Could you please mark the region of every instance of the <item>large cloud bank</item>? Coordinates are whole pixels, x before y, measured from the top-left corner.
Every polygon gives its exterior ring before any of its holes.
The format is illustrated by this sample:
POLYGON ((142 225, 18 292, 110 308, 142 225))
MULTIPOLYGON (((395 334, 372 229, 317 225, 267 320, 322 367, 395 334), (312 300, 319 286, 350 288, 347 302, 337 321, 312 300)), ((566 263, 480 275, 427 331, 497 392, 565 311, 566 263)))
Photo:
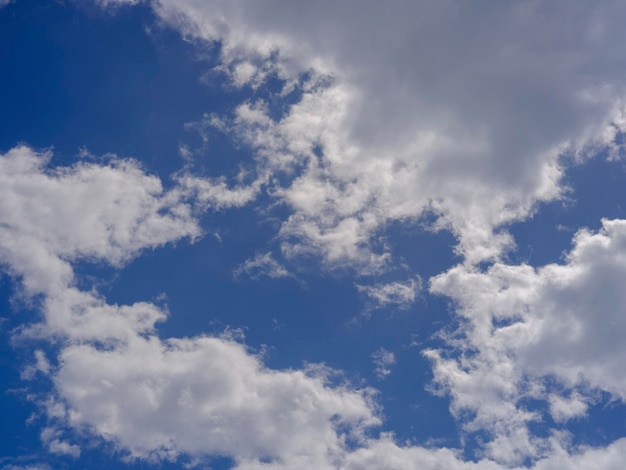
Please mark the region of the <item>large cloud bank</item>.
MULTIPOLYGON (((0 157, 0 262, 22 287, 25 296, 40 300, 41 322, 24 328, 19 334, 58 341, 58 357, 47 358, 39 351, 34 369, 50 378, 55 388, 45 403, 51 425, 41 434, 51 452, 78 454, 68 429, 109 442, 126 455, 156 460, 219 455, 231 457, 238 469, 287 468, 490 469, 515 468, 528 461, 536 470, 622 468, 626 449, 623 439, 599 449, 572 447, 559 424, 584 415, 598 390, 624 399, 623 295, 619 280, 625 273, 626 222, 605 220, 600 232, 579 231, 565 263, 537 268, 504 264, 500 256, 514 243, 505 225, 529 216, 541 202, 561 197, 560 179, 568 160, 589 158, 601 152, 620 157, 618 133, 624 130, 625 67, 621 52, 626 12, 620 2, 450 2, 271 2, 163 0, 153 5, 160 18, 192 39, 221 42, 221 70, 236 86, 261 87, 270 74, 284 81, 283 96, 299 96, 283 116, 274 119, 262 100, 243 103, 227 116, 205 116, 205 123, 244 142, 256 152, 249 185, 180 174, 169 191, 132 160, 112 160, 110 164, 81 163, 67 168, 48 168, 46 156, 20 146, 0 157), (292 262, 305 253, 320 256, 327 267, 350 266, 360 275, 378 273, 395 263, 383 240, 384 230, 390 221, 415 221, 431 213, 434 227, 453 231, 463 263, 430 280, 430 292, 453 298, 462 326, 447 334, 445 349, 424 351, 434 364, 435 385, 452 399, 452 410, 467 432, 485 432, 481 460, 467 461, 455 450, 398 445, 391 435, 377 434, 380 415, 373 390, 332 382, 326 368, 274 371, 232 337, 159 338, 155 327, 168 313, 150 302, 113 306, 95 291, 78 288, 72 263, 87 260, 121 266, 142 251, 202 234, 197 214, 211 208, 238 207, 252 202, 262 190, 291 210, 278 231, 280 257, 292 262), (534 436, 528 424, 549 417, 556 425, 549 437, 534 436), (547 403, 547 414, 523 405, 530 398, 547 403), (477 268, 480 260, 494 262, 487 270, 477 268)), ((421 283, 414 281, 362 288, 379 304, 412 302, 421 283)), ((259 255, 255 269, 265 264, 282 273, 271 255, 259 255)))
POLYGON ((231 116, 210 118, 213 123, 256 149, 258 178, 270 185, 271 192, 293 211, 281 228, 282 252, 288 256, 314 251, 332 265, 350 263, 368 273, 385 267, 390 254, 375 242, 388 221, 416 219, 430 212, 438 217, 437 227, 450 228, 459 239, 458 251, 470 262, 496 258, 514 242, 500 227, 529 215, 537 203, 560 197, 563 158, 583 158, 602 148, 619 154, 614 135, 624 127, 624 67, 619 46, 624 42, 623 7, 618 0, 572 5, 568 2, 524 2, 516 4, 446 1, 395 2, 391 5, 374 2, 327 2, 163 1, 154 4, 157 14, 191 38, 221 42, 223 70, 236 85, 258 87, 269 74, 285 79, 284 93, 297 88, 303 95, 280 119, 272 119, 263 100, 242 103, 231 116), (270 176, 285 172, 292 176, 282 185, 270 176))

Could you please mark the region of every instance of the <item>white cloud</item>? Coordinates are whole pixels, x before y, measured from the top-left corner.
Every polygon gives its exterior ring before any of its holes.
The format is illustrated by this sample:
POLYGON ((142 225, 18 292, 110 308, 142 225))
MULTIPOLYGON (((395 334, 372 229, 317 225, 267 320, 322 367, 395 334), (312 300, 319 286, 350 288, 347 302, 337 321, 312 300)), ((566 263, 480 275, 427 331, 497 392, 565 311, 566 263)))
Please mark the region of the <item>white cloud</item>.
MULTIPOLYGON (((500 227, 528 216, 539 202, 560 197, 561 154, 584 158, 603 148, 619 154, 616 134, 624 130, 624 67, 620 48, 626 38, 621 0, 573 4, 563 1, 486 5, 448 0, 408 2, 391 7, 381 2, 271 2, 166 0, 153 4, 158 13, 189 36, 222 41, 222 65, 237 86, 257 86, 271 70, 304 94, 279 121, 272 120, 263 101, 239 105, 226 128, 256 150, 256 177, 253 184, 229 187, 224 179, 199 180, 183 175, 171 192, 131 161, 115 161, 107 166, 83 164, 61 170, 46 169, 45 158, 21 146, 0 158, 0 261, 21 281, 28 295, 43 295, 44 323, 28 330, 32 334, 61 336, 66 340, 53 378, 59 400, 53 420, 97 434, 135 455, 169 459, 181 452, 202 455, 214 452, 233 454, 240 468, 502 468, 492 461, 465 462, 451 450, 399 446, 388 437, 364 442, 354 451, 347 450, 340 428, 357 438, 363 425, 377 423, 376 410, 365 391, 327 385, 322 377, 268 369, 242 346, 224 338, 159 339, 154 326, 167 315, 153 304, 111 305, 95 293, 77 290, 71 263, 79 259, 105 261, 119 266, 142 250, 201 234, 186 197, 212 208, 238 207, 255 199, 262 186, 293 211, 279 231, 284 256, 319 253, 329 266, 350 265, 367 274, 384 269, 392 259, 380 236, 387 222, 413 220, 430 211, 439 217, 436 227, 453 230, 466 263, 432 279, 431 290, 454 298, 467 324, 449 343, 459 348, 460 357, 429 350, 438 384, 452 396, 454 413, 474 412, 466 428, 494 432, 484 455, 510 466, 528 457, 537 458, 536 469, 621 468, 625 453, 623 440, 602 449, 564 449, 556 439, 534 439, 525 425, 539 416, 520 405, 522 397, 547 399, 556 420, 582 415, 587 386, 624 398, 623 292, 625 221, 606 221, 601 233, 580 232, 566 264, 540 268, 495 264, 485 273, 470 264, 496 258, 514 242, 500 227), (529 379, 555 375, 563 393, 529 379), (287 183, 279 183, 278 172, 292 176, 287 183), (563 400, 572 400, 567 414, 563 400)), ((51 451, 72 450, 71 444, 51 436, 51 451)))
POLYGON ((228 1, 165 0, 154 4, 155 12, 189 37, 220 41, 222 65, 236 85, 250 83, 256 88, 270 70, 287 81, 286 92, 299 84, 304 96, 278 122, 270 118, 262 101, 242 104, 227 127, 256 150, 259 174, 283 172, 296 177, 285 185, 271 180, 271 193, 294 211, 280 231, 285 255, 317 252, 330 266, 350 264, 368 273, 383 269, 389 261, 388 250, 375 244, 388 221, 415 219, 432 210, 440 218, 437 227, 451 229, 459 239, 458 249, 470 263, 496 258, 514 243, 510 236, 497 228, 530 215, 537 203, 560 197, 561 155, 568 154, 583 158, 605 148, 620 153, 614 137, 624 129, 625 70, 618 46, 626 37, 623 27, 624 12, 619 0, 609 0, 573 6, 567 1, 481 6, 461 1, 416 1, 390 7, 379 2, 288 2, 276 0, 264 5, 244 0, 228 1))
POLYGON ((240 185, 233 187, 229 187, 225 179, 221 178, 212 179, 202 178, 187 173, 176 176, 176 181, 187 194, 193 197, 196 204, 205 210, 210 209, 217 210, 242 207, 255 199, 258 195, 262 185, 262 181, 258 179, 248 186, 240 185))
POLYGON ((374 372, 379 379, 383 379, 392 373, 391 368, 396 362, 396 359, 394 353, 385 349, 381 347, 377 350, 371 355, 374 366, 374 372))
POLYGON ((467 266, 457 266, 431 280, 431 292, 450 296, 457 304, 457 312, 465 322, 457 334, 448 338, 450 345, 457 349, 459 356, 446 356, 447 352, 427 351, 434 364, 435 380, 453 399, 452 409, 460 417, 466 410, 475 414, 468 424, 469 429, 487 429, 493 432, 492 455, 503 460, 541 453, 544 442, 528 435, 526 422, 541 419, 540 414, 525 410, 522 399, 531 398, 548 401, 553 419, 563 421, 584 415, 597 390, 609 392, 617 399, 625 399, 626 377, 622 366, 626 356, 623 338, 626 333, 625 296, 621 281, 626 275, 626 220, 602 220, 602 230, 595 233, 583 229, 576 234, 573 247, 563 264, 551 264, 537 269, 526 265, 514 266, 497 263, 484 272, 467 266))
POLYGON ((585 416, 587 412, 589 399, 584 397, 578 393, 572 393, 571 397, 561 397, 563 396, 553 394, 549 396, 550 413, 553 419, 557 422, 564 422, 574 418, 585 416))
POLYGON ((357 285, 357 289, 365 294, 374 302, 377 307, 384 307, 390 305, 396 305, 402 308, 408 308, 415 300, 422 288, 422 283, 421 278, 417 277, 404 282, 397 281, 385 284, 365 285, 357 285))
POLYGON ((130 305, 111 305, 94 291, 82 291, 75 286, 71 262, 80 259, 106 261, 118 265, 142 250, 185 236, 195 236, 199 231, 186 203, 178 200, 185 190, 162 191, 159 180, 144 174, 132 161, 118 161, 109 166, 79 165, 69 168, 46 169, 44 157, 23 146, 0 157, 0 261, 19 281, 28 296, 40 296, 43 321, 22 330, 21 334, 62 340, 54 368, 41 352, 36 354, 36 363, 26 375, 40 371, 48 374, 55 386, 52 395, 41 403, 52 424, 41 431, 41 439, 50 452, 78 457, 80 449, 63 437, 62 429, 69 428, 106 439, 131 456, 152 459, 174 459, 182 453, 193 456, 230 455, 237 459, 287 458, 294 455, 320 462, 345 450, 344 439, 360 439, 364 429, 379 422, 370 389, 354 389, 346 385, 329 386, 325 368, 278 371, 266 368, 259 358, 228 336, 160 339, 155 333, 155 323, 164 320, 168 314, 151 303, 141 302, 130 305))
MULTIPOLYGON (((175 459, 181 454, 198 460, 216 454, 233 457, 238 469, 424 469, 503 470, 514 452, 537 456, 534 470, 570 469, 621 468, 626 448, 621 440, 601 449, 571 448, 557 434, 542 442, 541 453, 523 427, 526 418, 510 412, 494 415, 509 419, 516 428, 495 426, 484 401, 475 406, 482 429, 497 429, 497 438, 482 461, 465 461, 456 450, 399 445, 391 435, 371 436, 380 419, 372 390, 331 384, 325 367, 278 371, 267 368, 258 357, 230 337, 158 338, 154 325, 168 314, 152 304, 112 305, 94 291, 81 291, 74 285, 72 263, 80 259, 107 261, 119 265, 141 250, 197 233, 197 227, 178 188, 163 193, 158 183, 130 162, 118 162, 113 166, 87 165, 63 169, 46 169, 40 157, 24 146, 0 157, 0 167, 13 176, 1 186, 0 225, 0 250, 3 265, 17 277, 29 295, 40 296, 44 322, 29 329, 28 333, 61 339, 59 355, 52 362, 39 353, 34 368, 49 375, 55 387, 42 406, 50 422, 41 432, 41 439, 51 453, 79 456, 81 450, 70 439, 72 429, 83 439, 93 436, 106 440, 126 455, 153 461, 175 459), (70 212, 68 194, 78 194, 91 211, 91 225, 84 224, 82 211, 70 212), (114 181, 127 181, 139 186, 130 190, 114 181), (112 203, 120 217, 106 217, 112 203), (101 182, 107 183, 106 198, 102 195, 101 182), (64 219, 65 227, 60 226, 55 215, 64 219)), ((460 312, 473 322, 465 341, 482 350, 462 363, 436 359, 436 376, 439 381, 456 366, 457 372, 445 377, 456 404, 464 397, 494 399, 493 409, 507 405, 502 398, 520 396, 515 379, 506 391, 497 380, 516 378, 518 364, 531 374, 555 374, 571 387, 578 386, 580 367, 590 385, 610 390, 621 385, 622 376, 609 376, 621 356, 619 343, 578 351, 580 344, 597 345, 602 331, 589 329, 565 329, 566 341, 556 348, 549 344, 555 334, 544 321, 546 314, 589 324, 587 305, 596 304, 599 292, 609 293, 598 315, 616 329, 613 339, 620 337, 619 309, 622 304, 618 278, 623 278, 626 221, 605 221, 602 233, 580 232, 565 266, 550 265, 539 270, 495 264, 486 274, 462 265, 432 280, 431 290, 454 296, 461 308, 460 312), (519 324, 484 329, 486 319, 506 319, 521 304, 519 324), (511 336, 507 329, 527 324, 536 335, 511 336), (541 349, 543 362, 537 363, 528 345, 541 349), (503 345, 512 349, 513 355, 490 356, 492 351, 504 352, 503 345), (482 358, 493 371, 487 375, 478 363, 482 358), (566 355, 580 364, 571 362, 562 367, 566 355)), ((570 400, 570 408, 579 408, 586 398, 581 388, 566 395, 549 395, 555 417, 568 418, 560 400, 570 400)), ((390 353, 381 350, 378 356, 386 367, 392 363, 390 353)))
POLYGON ((75 458, 79 457, 81 453, 80 449, 78 446, 60 438, 62 434, 60 431, 51 427, 44 427, 40 434, 41 440, 48 450, 50 452, 54 454, 68 455, 75 458))
POLYGON ((51 365, 46 356, 44 352, 40 350, 35 350, 35 363, 27 366, 20 375, 23 380, 32 380, 38 371, 44 375, 48 375, 51 370, 51 365))
POLYGON ((0 261, 12 267, 12 274, 23 277, 25 286, 29 294, 48 292, 53 284, 63 287, 72 282, 72 271, 67 262, 79 258, 105 261, 118 266, 136 255, 140 249, 156 247, 185 236, 195 237, 200 235, 200 229, 191 213, 191 207, 183 201, 177 191, 164 192, 159 178, 145 174, 133 160, 112 160, 110 164, 103 166, 81 162, 67 168, 46 169, 50 153, 37 153, 26 147, 16 147, 0 157, 0 235, 2 242, 0 249, 0 261))
POLYGON ((244 274, 253 279, 257 279, 263 275, 272 278, 294 277, 286 268, 273 258, 271 253, 260 254, 260 253, 251 258, 248 259, 234 271, 235 277, 239 277, 244 274))
POLYGON ((465 461, 456 453, 448 449, 433 449, 418 447, 401 447, 389 439, 383 438, 370 443, 371 445, 358 450, 349 455, 344 468, 351 470, 362 470, 374 468, 382 468, 392 470, 411 470, 415 469, 426 470, 444 469, 455 470, 503 470, 508 469, 553 470, 618 470, 622 468, 624 459, 626 455, 626 439, 621 439, 604 448, 586 448, 570 449, 571 453, 566 449, 558 438, 551 439, 552 455, 529 466, 504 466, 488 460, 470 461, 465 461))
POLYGON ((171 458, 181 453, 198 456, 215 455, 229 455, 239 458, 274 458, 295 455, 316 457, 342 452, 341 438, 334 426, 346 426, 350 435, 362 425, 376 423, 366 394, 340 387, 328 388, 322 376, 310 376, 301 371, 275 371, 267 369, 241 345, 222 338, 202 337, 161 341, 153 336, 146 338, 137 336, 123 346, 101 351, 94 345, 78 345, 66 348, 59 358, 63 365, 55 378, 57 390, 67 405, 68 423, 79 429, 85 426, 138 457, 171 458))

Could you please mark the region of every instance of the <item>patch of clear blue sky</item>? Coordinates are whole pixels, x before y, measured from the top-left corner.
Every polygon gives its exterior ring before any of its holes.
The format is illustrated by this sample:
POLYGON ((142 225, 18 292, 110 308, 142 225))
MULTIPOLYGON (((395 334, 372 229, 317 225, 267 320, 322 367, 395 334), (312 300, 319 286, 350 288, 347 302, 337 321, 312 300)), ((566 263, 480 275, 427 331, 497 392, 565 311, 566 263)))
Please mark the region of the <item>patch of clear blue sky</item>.
MULTIPOLYGON (((209 215, 203 221, 209 234, 192 246, 186 241, 144 254, 120 272, 102 266, 80 265, 77 270, 85 276, 96 275, 105 279, 99 290, 111 301, 123 303, 154 299, 166 292, 171 318, 159 328, 163 337, 222 331, 226 326, 244 329, 247 344, 254 349, 269 346, 267 365, 278 368, 301 366, 305 362, 322 362, 346 372, 348 378, 380 388, 386 419, 384 429, 395 431, 399 438, 424 442, 436 438, 443 445, 459 445, 455 423, 447 411, 448 402, 423 390, 432 375, 419 350, 437 344, 432 335, 451 318, 446 299, 423 296, 406 312, 390 308, 373 311, 368 319, 363 316, 364 304, 354 287, 351 276, 317 272, 304 266, 301 283, 288 279, 234 280, 232 271, 247 258, 272 246, 276 228, 266 214, 246 208, 209 215), (382 346, 395 353, 398 361, 388 379, 378 382, 373 375, 370 354, 382 346), (211 235, 212 230, 221 233, 221 241, 211 235)), ((148 169, 165 179, 184 164, 177 154, 181 142, 198 149, 201 141, 183 125, 200 119, 204 113, 227 114, 243 100, 269 96, 273 113, 280 114, 286 106, 273 95, 280 85, 279 81, 264 91, 233 90, 215 73, 208 84, 198 80, 214 67, 218 46, 200 60, 196 49, 175 32, 157 27, 148 7, 123 8, 111 16, 97 9, 49 1, 21 0, 0 11, 0 148, 3 152, 21 141, 38 148, 55 147, 53 164, 72 164, 81 146, 98 155, 110 152, 140 159, 148 169)), ((515 255, 536 265, 559 260, 560 253, 569 247, 573 232, 556 227, 599 226, 600 217, 621 217, 621 202, 626 195, 622 165, 597 159, 567 171, 574 203, 564 206, 559 202, 541 206, 534 219, 511 227, 519 247, 515 255)), ((42 419, 26 426, 25 421, 35 409, 16 392, 0 394, 0 411, 4 419, 0 437, 0 457, 39 456, 56 468, 151 468, 148 463, 121 464, 110 451, 89 447, 77 461, 46 455, 37 439, 42 419)), ((455 239, 448 233, 430 234, 417 225, 393 224, 384 233, 394 254, 409 266, 407 273, 394 273, 400 281, 416 271, 426 280, 458 261, 451 255, 455 239)), ((1 332, 0 382, 8 389, 24 388, 18 373, 32 349, 9 346, 9 331, 33 314, 25 309, 19 319, 8 304, 12 288, 6 277, 0 283, 0 304, 4 321, 1 332)), ((215 131, 210 133, 210 143, 195 163, 199 171, 211 175, 230 174, 252 155, 215 131)), ((580 432, 608 428, 606 443, 621 432, 606 427, 607 407, 599 408, 580 432)), ((228 468, 228 461, 215 462, 216 468, 228 468)), ((44 392, 47 384, 39 383, 34 391, 44 392)), ((179 468, 180 464, 164 464, 162 468, 179 468)))

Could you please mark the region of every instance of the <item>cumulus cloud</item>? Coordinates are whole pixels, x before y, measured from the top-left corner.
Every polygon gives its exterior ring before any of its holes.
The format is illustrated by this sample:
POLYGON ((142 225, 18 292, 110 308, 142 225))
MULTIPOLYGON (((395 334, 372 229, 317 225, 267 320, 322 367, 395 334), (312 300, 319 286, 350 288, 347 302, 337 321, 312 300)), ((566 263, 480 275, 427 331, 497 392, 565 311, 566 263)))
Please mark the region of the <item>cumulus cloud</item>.
MULTIPOLYGON (((284 2, 162 0, 152 5, 159 16, 189 37, 221 42, 221 68, 236 86, 258 87, 271 74, 285 81, 283 95, 301 94, 280 118, 272 117, 266 101, 245 102, 219 121, 221 128, 255 150, 253 183, 231 186, 224 180, 181 175, 170 192, 131 160, 114 160, 109 165, 81 164, 57 170, 46 166, 46 156, 21 146, 0 157, 0 261, 21 283, 26 295, 42 296, 43 322, 26 330, 26 334, 64 338, 52 379, 55 386, 54 422, 105 438, 133 456, 160 459, 215 453, 231 454, 240 468, 505 468, 535 458, 534 469, 621 468, 626 451, 623 439, 601 449, 569 448, 557 434, 537 439, 527 426, 542 415, 523 406, 524 397, 547 401, 553 419, 562 422, 584 414, 591 392, 602 389, 623 400, 623 297, 625 221, 604 221, 601 232, 580 231, 565 264, 538 268, 507 265, 497 260, 514 243, 505 225, 528 217, 540 202, 559 198, 566 157, 583 159, 607 149, 613 159, 620 156, 619 136, 624 130, 625 71, 620 48, 625 39, 623 2, 612 0, 572 4, 563 0, 490 5, 449 0, 407 2, 390 7, 380 2, 284 2), (425 351, 433 363, 436 386, 452 397, 452 411, 470 431, 490 432, 482 461, 466 462, 454 450, 399 446, 390 435, 368 439, 365 429, 379 421, 369 390, 330 385, 323 375, 268 369, 242 345, 220 337, 158 338, 155 325, 168 315, 154 304, 112 305, 95 292, 76 288, 72 263, 78 260, 104 261, 119 267, 145 249, 201 235, 189 198, 196 200, 200 209, 238 207, 253 201, 265 185, 271 197, 291 209, 278 234, 284 258, 318 254, 329 267, 350 265, 366 275, 383 270, 393 261, 383 235, 390 221, 414 221, 427 214, 435 215, 434 229, 452 230, 465 263, 431 279, 431 292, 454 298, 462 327, 445 338, 453 349, 425 351), (483 260, 496 261, 487 271, 475 267, 483 260), (541 380, 555 376, 557 386, 541 380)), ((409 299, 413 288, 400 284, 371 291, 381 302, 409 299)), ((41 437, 51 450, 75 452, 73 445, 51 431, 41 437)), ((137 2, 106 0, 102 5, 137 2)))
POLYGON ((33 379, 38 372, 44 375, 48 375, 51 370, 51 365, 44 352, 38 349, 35 353, 35 363, 31 364, 24 368, 20 376, 24 380, 29 380, 33 379))
POLYGON ((93 345, 78 345, 64 349, 60 359, 63 364, 55 378, 57 389, 66 402, 69 424, 78 428, 85 426, 138 457, 174 458, 181 453, 198 456, 215 455, 229 455, 238 458, 276 458, 293 455, 308 456, 313 459, 342 451, 341 438, 334 426, 347 427, 353 431, 363 425, 376 423, 367 395, 341 387, 329 388, 323 376, 308 375, 301 371, 272 371, 263 367, 259 359, 247 352, 244 346, 223 338, 207 337, 161 341, 155 337, 143 338, 138 336, 124 346, 103 352, 93 345))
POLYGON ((177 175, 176 181, 185 192, 193 198, 196 205, 200 206, 204 210, 212 209, 217 210, 242 207, 255 199, 261 190, 262 182, 259 178, 250 185, 240 185, 233 187, 229 186, 224 178, 215 178, 211 179, 194 176, 188 173, 177 175))
POLYGON ((550 264, 537 269, 527 265, 506 265, 498 262, 485 271, 460 265, 431 279, 431 292, 450 296, 457 304, 457 312, 464 320, 461 329, 447 339, 457 349, 458 357, 432 350, 425 353, 433 360, 436 381, 453 399, 452 409, 460 417, 466 410, 474 414, 467 426, 471 429, 492 429, 494 437, 492 455, 505 457, 507 444, 514 447, 523 441, 528 453, 540 452, 541 443, 527 433, 526 422, 541 419, 541 415, 527 410, 523 404, 524 397, 547 401, 553 420, 560 422, 585 415, 589 403, 593 402, 595 392, 602 390, 621 400, 625 399, 626 379, 622 366, 626 353, 622 339, 626 331, 624 307, 626 300, 621 281, 626 274, 626 220, 603 220, 601 231, 582 230, 578 232, 564 264, 550 264), (504 435, 518 443, 514 446, 504 435))
POLYGON ((580 159, 607 148, 617 155, 620 151, 616 138, 624 129, 624 70, 616 45, 624 42, 623 13, 620 1, 609 0, 572 7, 569 1, 486 6, 453 0, 408 2, 389 7, 378 2, 323 2, 295 4, 278 0, 262 5, 248 1, 164 1, 153 4, 158 15, 189 37, 220 42, 222 66, 236 86, 256 86, 270 74, 285 80, 284 94, 298 89, 302 97, 280 118, 272 119, 263 100, 239 105, 226 128, 257 151, 257 171, 293 175, 286 184, 274 179, 271 193, 291 208, 292 214, 280 231, 285 255, 318 252, 331 266, 348 264, 369 272, 384 269, 389 258, 387 249, 375 243, 389 221, 415 219, 432 212, 439 218, 435 228, 451 229, 459 239, 458 251, 471 263, 496 258, 515 243, 503 228, 510 222, 528 217, 539 202, 559 198, 565 155, 580 159))
POLYGON ((345 450, 345 439, 359 439, 365 429, 379 422, 371 390, 329 385, 326 368, 279 371, 267 369, 259 358, 228 336, 159 339, 154 324, 165 319, 168 313, 151 303, 141 302, 130 305, 112 305, 94 291, 81 291, 75 284, 72 262, 80 259, 104 261, 118 266, 141 250, 199 233, 196 221, 191 216, 187 203, 179 199, 180 189, 164 192, 157 178, 146 175, 131 161, 117 161, 111 165, 78 165, 68 168, 46 168, 46 156, 21 146, 0 157, 2 179, 0 201, 0 260, 9 273, 16 276, 26 295, 39 297, 43 321, 22 330, 21 334, 63 340, 53 366, 41 351, 35 353, 36 362, 24 374, 32 377, 37 371, 49 375, 55 389, 42 405, 51 423, 41 431, 41 440, 51 453, 80 456, 80 448, 62 434, 68 428, 105 439, 132 457, 175 460, 180 454, 200 456, 229 455, 236 459, 277 459, 294 455, 321 463, 345 450))
POLYGON ((185 236, 192 237, 200 236, 200 228, 191 214, 191 207, 184 202, 176 191, 165 192, 158 178, 148 175, 132 160, 113 160, 106 166, 84 163, 65 168, 47 168, 50 153, 37 153, 27 147, 16 147, 0 157, 0 205, 2 246, 0 250, 0 261, 12 268, 12 274, 22 277, 25 287, 30 294, 48 292, 52 285, 65 286, 72 281, 72 272, 67 262, 79 258, 105 261, 118 266, 135 256, 140 249, 156 247, 185 236))
MULTIPOLYGON (((549 400, 556 420, 582 415, 586 397, 582 381, 619 395, 623 376, 617 368, 622 346, 599 344, 601 329, 578 328, 591 322, 585 302, 597 302, 600 289, 609 293, 598 316, 616 330, 611 338, 620 338, 619 309, 623 304, 618 286, 624 267, 622 252, 626 242, 626 221, 604 221, 601 233, 579 232, 566 264, 534 268, 496 264, 486 273, 463 264, 431 280, 431 291, 453 296, 470 325, 458 344, 479 350, 458 363, 432 352, 436 380, 452 395, 455 408, 472 406, 481 429, 497 429, 496 438, 481 461, 466 461, 453 449, 399 445, 391 434, 375 435, 380 419, 374 391, 331 381, 327 367, 311 367, 300 370, 274 370, 230 336, 198 336, 187 338, 159 338, 154 325, 169 313, 148 302, 113 306, 95 291, 81 291, 75 284, 72 263, 82 259, 120 265, 141 251, 199 233, 181 188, 163 191, 157 178, 147 175, 131 161, 118 161, 110 165, 81 165, 58 169, 46 167, 46 157, 22 146, 0 157, 0 168, 9 175, 0 186, 0 258, 5 269, 17 278, 26 295, 39 297, 43 321, 22 333, 58 339, 58 355, 53 360, 37 352, 32 373, 46 373, 55 387, 41 404, 49 419, 40 436, 49 452, 77 457, 82 451, 72 439, 73 434, 105 440, 130 458, 141 458, 156 462, 185 456, 200 459, 213 455, 232 456, 237 469, 394 469, 433 468, 500 470, 514 467, 513 453, 535 457, 534 470, 565 469, 619 468, 626 454, 623 440, 600 449, 572 448, 557 434, 541 442, 541 453, 523 426, 526 420, 506 397, 519 398, 520 368, 527 374, 555 374, 570 391, 565 396, 547 388, 532 393, 549 400), (73 211, 68 194, 78 194, 90 210, 91 224, 84 224, 82 211, 73 211), (552 328, 565 322, 544 322, 548 316, 574 321, 557 332, 552 328), (566 337, 560 346, 552 345, 555 333, 566 337), (510 380, 509 389, 500 390, 499 378, 510 380), (503 427, 499 419, 508 420, 518 428, 503 427), (112 204, 120 217, 108 217, 112 204), (537 362, 534 348, 541 350, 542 363, 537 362)), ((395 357, 381 349, 374 356, 386 374, 395 357)))
POLYGON ((564 397, 554 394, 549 395, 550 414, 555 421, 560 423, 565 422, 571 419, 585 416, 589 405, 589 398, 587 398, 578 393, 572 393, 572 395, 568 397, 564 397))

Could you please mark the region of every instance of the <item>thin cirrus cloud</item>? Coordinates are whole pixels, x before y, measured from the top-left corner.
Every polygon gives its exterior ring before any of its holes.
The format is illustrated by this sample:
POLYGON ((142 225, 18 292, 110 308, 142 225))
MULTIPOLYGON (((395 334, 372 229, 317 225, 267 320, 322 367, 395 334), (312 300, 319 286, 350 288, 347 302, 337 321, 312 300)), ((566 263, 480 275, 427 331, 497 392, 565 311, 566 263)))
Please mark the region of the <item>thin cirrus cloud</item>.
MULTIPOLYGON (((169 190, 133 160, 112 158, 109 164, 81 163, 60 169, 48 166, 48 156, 21 145, 0 156, 0 261, 28 297, 40 299, 41 322, 22 327, 16 335, 53 341, 58 347, 52 358, 39 349, 22 378, 29 381, 39 374, 49 378, 54 387, 40 403, 50 420, 39 436, 49 452, 80 456, 74 435, 101 438, 128 457, 159 461, 227 455, 238 469, 346 468, 561 469, 619 468, 626 457, 624 439, 598 448, 574 444, 560 425, 584 416, 600 391, 623 401, 623 288, 626 222, 604 220, 600 231, 579 230, 564 263, 536 267, 506 263, 504 257, 515 244, 506 226, 530 217, 541 203, 559 199, 566 189, 561 181, 569 163, 603 155, 616 159, 621 157, 620 133, 624 131, 625 66, 619 48, 626 38, 622 26, 626 12, 617 0, 580 4, 535 1, 514 4, 443 1, 437 2, 272 2, 165 0, 151 5, 161 19, 203 48, 207 41, 220 43, 220 72, 236 87, 261 88, 270 76, 281 80, 280 95, 296 97, 279 118, 261 97, 237 104, 230 115, 209 117, 207 123, 255 152, 241 181, 197 176, 189 169, 176 175, 169 190), (390 222, 413 222, 432 216, 430 229, 452 231, 462 263, 429 279, 429 293, 452 299, 458 329, 441 331, 442 346, 421 351, 433 366, 433 391, 451 398, 451 410, 463 432, 480 434, 478 458, 467 460, 455 449, 398 444, 391 433, 378 433, 382 419, 378 394, 372 389, 336 379, 337 372, 320 365, 278 371, 265 365, 262 358, 227 335, 160 338, 156 327, 169 313, 151 302, 114 305, 95 290, 81 290, 76 280, 74 263, 99 260, 119 268, 146 250, 203 236, 201 214, 258 204, 263 194, 289 211, 277 230, 275 251, 248 259, 237 273, 282 278, 290 273, 277 259, 294 264, 312 254, 328 269, 346 267, 360 278, 354 283, 377 305, 408 307, 422 287, 417 276, 405 282, 362 284, 362 280, 403 266, 385 238, 390 222), (556 424, 548 434, 535 435, 532 424, 550 419, 556 424), (545 411, 524 405, 529 398, 546 404, 545 411)), ((396 356, 380 348, 372 357, 379 377, 388 376, 396 356)), ((99 1, 103 7, 135 2, 99 1)))

